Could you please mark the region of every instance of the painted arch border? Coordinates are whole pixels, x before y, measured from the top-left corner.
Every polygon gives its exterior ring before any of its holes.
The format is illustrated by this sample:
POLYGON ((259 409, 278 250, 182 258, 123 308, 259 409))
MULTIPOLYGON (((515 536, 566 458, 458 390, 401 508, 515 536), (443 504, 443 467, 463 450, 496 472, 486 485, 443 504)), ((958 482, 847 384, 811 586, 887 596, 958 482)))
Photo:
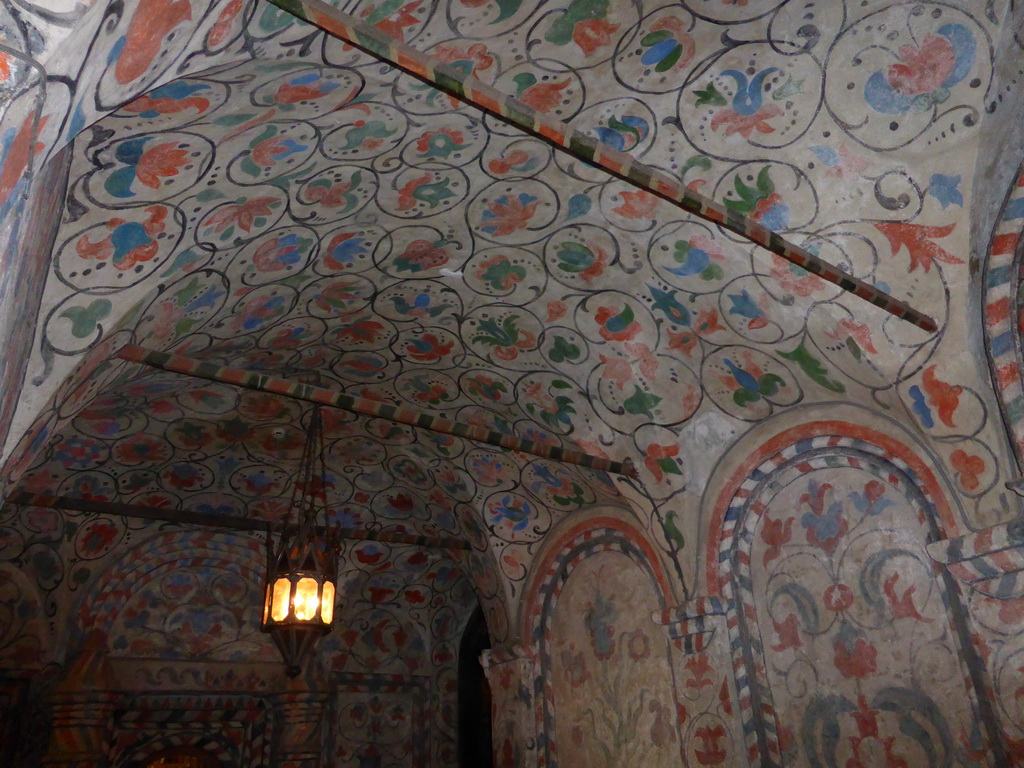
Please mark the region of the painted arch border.
MULTIPOLYGON (((809 470, 849 467, 871 472, 892 487, 919 503, 916 513, 928 537, 941 540, 959 535, 943 486, 923 460, 901 441, 871 428, 843 421, 816 421, 785 430, 760 446, 731 476, 717 496, 706 547, 707 590, 726 599, 730 652, 740 705, 740 718, 749 761, 776 768, 782 764, 775 712, 766 680, 763 649, 754 634, 746 630, 746 623, 756 621, 756 609, 749 597, 751 588, 749 551, 757 523, 767 508, 759 499, 778 473, 788 469, 809 470)), ((936 565, 937 582, 957 649, 961 678, 992 754, 998 760, 1007 757, 994 709, 991 682, 970 637, 969 615, 961 604, 958 586, 946 570, 936 565)))
POLYGON ((984 337, 993 385, 1013 451, 1019 466, 1024 464, 1024 354, 1022 350, 1022 324, 1024 317, 1020 293, 1024 279, 1024 257, 1021 246, 1024 227, 1024 162, 1014 176, 997 217, 989 243, 984 274, 984 337))
POLYGON ((262 584, 265 577, 265 555, 261 541, 256 537, 221 531, 177 531, 158 534, 127 551, 108 568, 101 572, 81 598, 71 615, 74 619, 69 650, 74 650, 73 643, 98 632, 106 642, 129 598, 156 578, 173 569, 195 567, 222 567, 255 584, 262 584))
POLYGON ((553 711, 554 693, 548 673, 550 666, 545 654, 550 638, 550 619, 563 589, 573 571, 588 557, 605 552, 616 552, 629 558, 646 575, 661 608, 666 608, 673 599, 672 584, 661 555, 651 542, 648 535, 632 520, 612 515, 620 510, 614 507, 596 507, 582 520, 562 523, 561 529, 545 545, 541 555, 534 562, 527 580, 518 623, 522 642, 528 646, 533 657, 533 681, 537 766, 543 768, 549 764, 549 756, 556 753, 553 711))
POLYGON ((833 447, 858 443, 911 475, 915 480, 915 484, 934 506, 935 518, 942 538, 952 538, 960 535, 959 528, 943 484, 929 465, 903 442, 876 429, 842 420, 816 420, 784 430, 767 440, 749 455, 729 477, 715 498, 704 548, 705 588, 710 596, 722 597, 719 569, 719 559, 722 542, 731 537, 735 523, 735 504, 749 497, 752 477, 763 477, 765 472, 788 462, 792 456, 821 447, 833 447))

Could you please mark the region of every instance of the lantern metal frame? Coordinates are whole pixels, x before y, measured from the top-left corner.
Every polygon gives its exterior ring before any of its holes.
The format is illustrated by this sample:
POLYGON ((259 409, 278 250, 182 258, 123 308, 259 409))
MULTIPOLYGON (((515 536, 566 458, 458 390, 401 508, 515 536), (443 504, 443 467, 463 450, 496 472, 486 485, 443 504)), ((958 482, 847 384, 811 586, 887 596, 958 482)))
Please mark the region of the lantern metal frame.
POLYGON ((322 418, 318 404, 311 412, 309 428, 288 511, 280 523, 268 525, 266 544, 267 564, 261 631, 271 634, 284 659, 289 677, 299 676, 306 657, 318 640, 332 631, 338 574, 338 554, 340 550, 340 528, 327 521, 326 487, 327 483, 322 418), (318 518, 323 518, 325 525, 318 526, 318 518), (279 542, 274 542, 275 531, 279 542))

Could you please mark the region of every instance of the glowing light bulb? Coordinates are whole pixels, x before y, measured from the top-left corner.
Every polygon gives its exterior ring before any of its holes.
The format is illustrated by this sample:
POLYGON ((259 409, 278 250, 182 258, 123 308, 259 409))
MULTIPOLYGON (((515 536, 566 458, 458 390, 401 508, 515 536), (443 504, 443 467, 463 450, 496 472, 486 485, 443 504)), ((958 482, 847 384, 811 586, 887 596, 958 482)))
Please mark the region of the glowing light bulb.
POLYGON ((308 621, 315 618, 319 604, 319 586, 316 580, 312 578, 306 577, 300 579, 296 587, 294 602, 295 619, 302 621, 308 621))

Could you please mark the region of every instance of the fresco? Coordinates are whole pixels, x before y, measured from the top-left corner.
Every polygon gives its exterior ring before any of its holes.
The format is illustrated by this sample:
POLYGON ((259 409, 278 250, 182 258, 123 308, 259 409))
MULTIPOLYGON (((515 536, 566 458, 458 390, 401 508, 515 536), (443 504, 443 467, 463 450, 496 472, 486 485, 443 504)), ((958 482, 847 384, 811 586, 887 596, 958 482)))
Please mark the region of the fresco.
MULTIPOLYGON (((688 501, 712 467, 713 453, 697 448, 709 437, 723 445, 750 425, 809 403, 847 399, 908 416, 911 427, 929 436, 979 526, 1006 519, 999 481, 1007 455, 990 393, 935 349, 962 344, 945 295, 967 269, 959 250, 970 191, 942 148, 972 132, 991 72, 991 17, 936 5, 931 13, 825 11, 803 27, 785 5, 741 18, 666 8, 612 9, 598 2, 584 21, 582 3, 562 19, 519 5, 492 19, 418 5, 394 16, 367 11, 363 19, 659 167, 675 168, 685 181, 875 283, 904 287, 944 323, 932 338, 881 317, 818 279, 495 122, 266 7, 233 33, 256 48, 261 58, 167 81, 86 130, 77 142, 33 373, 44 389, 54 387, 82 356, 124 339, 208 360, 302 379, 311 370, 334 387, 426 409, 532 438, 637 460, 642 483, 618 489, 642 510, 648 530, 678 565, 680 580, 693 579, 694 563, 677 556, 686 543, 688 501), (892 70, 869 56, 858 79, 843 80, 844 66, 879 23, 891 31, 870 56, 910 56, 892 70), (609 72, 614 86, 597 100, 580 73, 553 65, 570 51, 580 72, 609 72), (942 82, 914 73, 917 39, 951 72, 942 82), (886 155, 912 142, 932 147, 894 171, 886 155), (752 39, 727 49, 716 47, 718 23, 752 39), (776 50, 752 34, 764 25, 789 46, 776 50), (604 32, 593 40, 567 32, 600 19, 604 32), (863 105, 850 112, 848 91, 863 95, 863 105), (685 53, 700 43, 705 63, 685 53)), ((606 496, 608 482, 539 465, 527 470, 442 440, 410 458, 444 468, 448 514, 462 502, 473 508, 462 528, 483 528, 507 601, 515 600, 538 542, 559 515, 606 496)), ((67 473, 52 460, 80 440, 73 408, 45 411, 23 443, 13 474, 37 457, 27 484, 67 473)), ((131 427, 141 445, 160 445, 161 492, 178 481, 198 487, 222 472, 152 422, 131 427), (167 469, 193 461, 191 480, 167 469)), ((372 482, 372 492, 417 482, 413 463, 396 459, 372 482)), ((188 407, 167 418, 187 430, 206 417, 188 407)), ((372 510, 374 519, 417 518, 416 509, 398 514, 383 504, 372 510)), ((90 361, 80 373, 111 390, 90 361)), ((251 480, 272 484, 270 471, 255 464, 251 480)))
POLYGON ((721 542, 723 590, 736 601, 736 623, 730 632, 737 671, 742 670, 741 694, 749 750, 767 765, 812 765, 839 761, 848 764, 967 765, 982 759, 1000 765, 1004 749, 985 674, 971 638, 971 622, 954 581, 931 561, 923 545, 940 537, 948 521, 935 494, 934 480, 898 459, 893 444, 882 454, 863 432, 863 439, 833 437, 818 441, 817 449, 798 443, 763 462, 743 493, 734 495, 721 542))
POLYGON ((595 554, 582 562, 567 581, 550 618, 549 636, 551 667, 547 684, 553 689, 554 742, 558 747, 558 766, 680 765, 680 741, 672 661, 666 634, 651 621, 651 612, 659 606, 646 574, 624 554, 595 554))
MULTIPOLYGON (((533 733, 509 717, 501 750, 506 764, 571 763, 570 750, 610 765, 642 735, 652 764, 731 765, 759 757, 768 764, 982 762, 1023 753, 1015 554, 1002 555, 1007 600, 962 590, 927 558, 925 543, 992 531, 1016 518, 1020 503, 1004 487, 1019 474, 1018 186, 990 185, 991 138, 1016 116, 1020 9, 981 2, 654 2, 463 0, 334 3, 367 24, 675 178, 938 319, 935 335, 903 324, 799 268, 388 66, 261 1, 0 2, 0 252, 0 327, 11 330, 0 395, 5 490, 276 520, 293 481, 307 407, 297 402, 129 365, 112 357, 124 342, 282 376, 636 464, 641 478, 632 481, 337 411, 327 418, 331 505, 340 524, 372 531, 465 538, 469 549, 439 553, 366 541, 346 549, 346 627, 323 644, 320 662, 334 681, 324 750, 342 764, 449 764, 454 746, 453 660, 465 611, 479 599, 508 679, 502 701, 533 714, 533 733), (901 444, 811 431, 783 446, 776 436, 829 412, 858 413, 901 444), (568 531, 581 563, 551 555, 552 539, 568 531), (55 233, 28 225, 63 199, 55 233), (582 725, 601 712, 623 731, 582 725), (614 504, 614 524, 592 515, 614 504), (741 639, 761 655, 737 656, 741 639)), ((103 632, 119 667, 143 657, 151 679, 214 681, 181 672, 188 661, 234 669, 275 659, 252 622, 260 556, 243 535, 197 534, 116 517, 7 506, 0 515, 0 660, 57 680, 89 631, 103 632)))

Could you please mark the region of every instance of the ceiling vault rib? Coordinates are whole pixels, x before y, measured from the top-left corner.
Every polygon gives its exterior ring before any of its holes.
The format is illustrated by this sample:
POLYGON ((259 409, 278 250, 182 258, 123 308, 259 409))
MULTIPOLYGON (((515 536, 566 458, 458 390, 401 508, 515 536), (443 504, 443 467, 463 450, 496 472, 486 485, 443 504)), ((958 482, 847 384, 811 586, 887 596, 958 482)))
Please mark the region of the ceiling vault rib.
POLYGON ((119 358, 169 371, 335 407, 347 411, 501 447, 546 459, 635 478, 639 476, 631 460, 617 461, 571 449, 530 440, 429 414, 406 406, 396 406, 374 400, 348 395, 334 390, 271 376, 262 373, 229 367, 133 345, 125 345, 116 353, 119 358))
POLYGON ((937 324, 931 317, 816 256, 759 223, 687 188, 681 180, 637 160, 627 153, 619 151, 548 113, 536 110, 496 88, 400 41, 381 31, 319 0, 269 0, 275 5, 393 66, 545 140, 583 162, 600 168, 636 187, 671 203, 689 213, 715 223, 887 312, 928 332, 937 331, 937 324))
MULTIPOLYGON (((35 494, 25 491, 18 491, 11 495, 4 503, 25 506, 30 506, 92 514, 103 514, 240 531, 267 532, 268 521, 247 517, 204 513, 180 509, 172 509, 114 502, 106 502, 48 494, 35 494)), ((348 528, 341 528, 340 532, 342 539, 379 541, 385 543, 415 545, 428 548, 451 549, 470 549, 471 545, 463 539, 348 528)))

